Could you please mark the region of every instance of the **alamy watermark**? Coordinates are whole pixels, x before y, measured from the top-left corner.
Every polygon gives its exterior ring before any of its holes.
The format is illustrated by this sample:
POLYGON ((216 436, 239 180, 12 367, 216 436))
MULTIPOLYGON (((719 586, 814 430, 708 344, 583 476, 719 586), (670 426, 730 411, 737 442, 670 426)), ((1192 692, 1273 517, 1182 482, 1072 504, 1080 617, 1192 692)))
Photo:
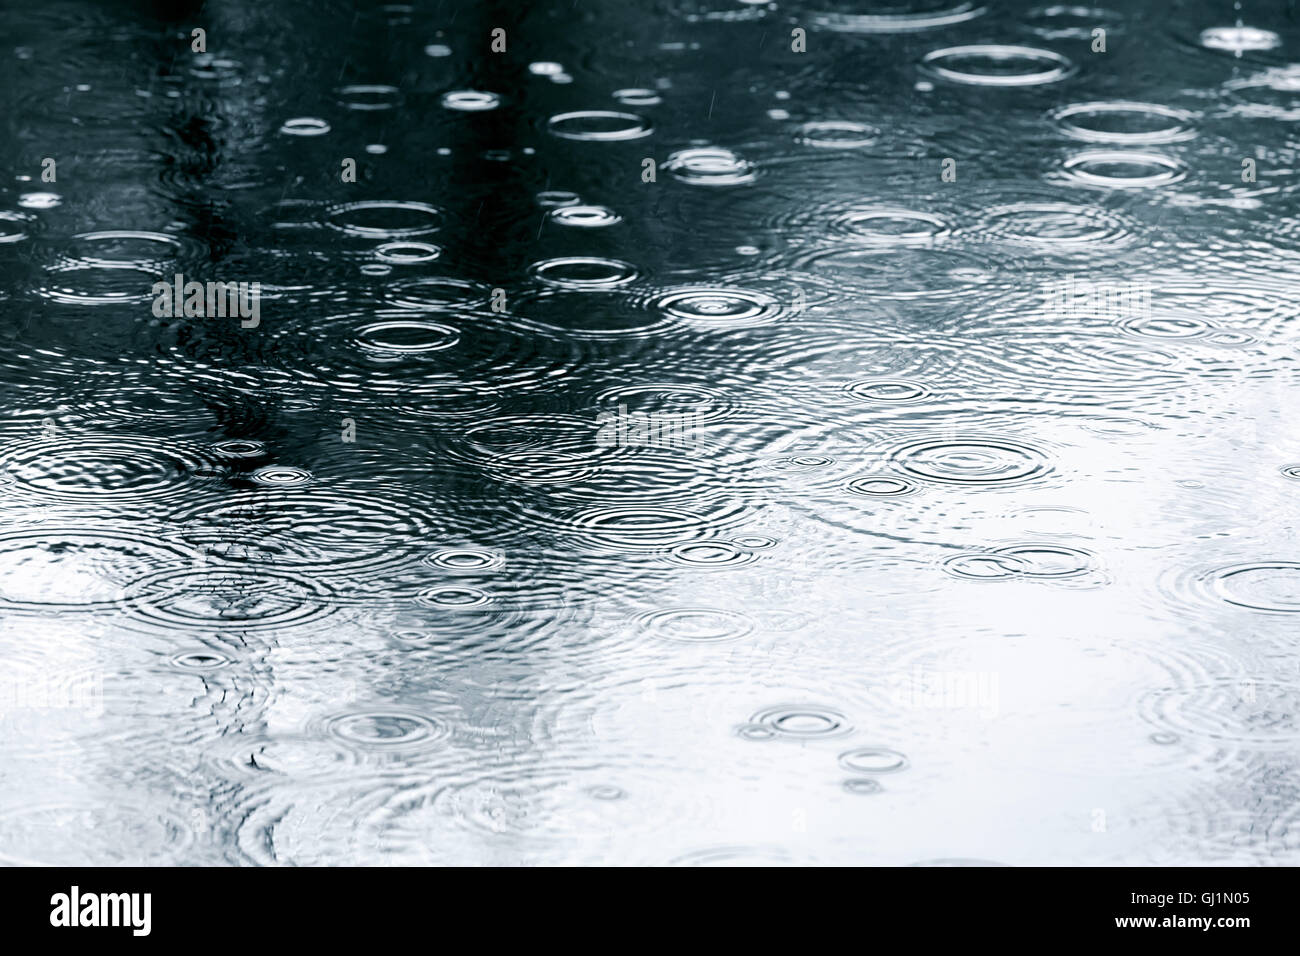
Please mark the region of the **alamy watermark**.
POLYGON ((171 283, 160 281, 152 285, 154 300, 152 308, 154 317, 238 317, 242 328, 256 328, 260 322, 260 299, 261 287, 259 282, 211 282, 186 281, 183 275, 178 273, 171 283))
POLYGON ((595 439, 600 447, 638 447, 676 449, 691 449, 700 442, 702 419, 698 412, 629 412, 625 405, 620 404, 615 411, 601 411, 596 418, 600 426, 595 439))
POLYGON ((151 892, 114 893, 82 893, 78 885, 72 885, 67 893, 57 893, 50 897, 51 910, 49 920, 51 926, 71 928, 84 927, 122 927, 131 929, 133 935, 138 937, 151 935, 151 892))
POLYGON ((0 677, 0 717, 22 711, 44 711, 57 710, 76 711, 87 717, 98 718, 104 714, 104 690, 102 676, 97 674, 84 674, 69 678, 60 678, 47 675, 37 675, 21 678, 11 674, 0 677))
POLYGON ((974 710, 982 719, 990 719, 997 716, 999 708, 999 675, 995 672, 953 671, 928 671, 918 667, 909 674, 896 675, 890 682, 890 701, 903 710, 974 710))
POLYGON ((1110 319, 1149 319, 1152 314, 1151 286, 1146 281, 1099 282, 1082 279, 1071 275, 1045 285, 1043 294, 1049 311, 1058 314, 1082 315, 1110 319))

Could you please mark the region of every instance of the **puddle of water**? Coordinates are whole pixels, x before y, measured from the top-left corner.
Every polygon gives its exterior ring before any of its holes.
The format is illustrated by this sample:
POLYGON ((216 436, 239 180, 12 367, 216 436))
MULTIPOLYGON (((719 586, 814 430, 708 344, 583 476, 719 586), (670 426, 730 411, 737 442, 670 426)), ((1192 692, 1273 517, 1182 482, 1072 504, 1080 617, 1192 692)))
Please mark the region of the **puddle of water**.
POLYGON ((3 124, 26 148, 0 191, 0 755, 16 771, 0 779, 0 861, 25 864, 1221 864, 1298 863, 1300 427, 1291 413, 1300 352, 1295 166, 1300 27, 1267 5, 1104 8, 1029 3, 688 0, 598 5, 553 20, 459 0, 432 8, 231 0, 202 52, 162 8, 9 5, 0 33, 20 37, 3 124), (482 39, 501 25, 513 54, 493 54, 482 39))

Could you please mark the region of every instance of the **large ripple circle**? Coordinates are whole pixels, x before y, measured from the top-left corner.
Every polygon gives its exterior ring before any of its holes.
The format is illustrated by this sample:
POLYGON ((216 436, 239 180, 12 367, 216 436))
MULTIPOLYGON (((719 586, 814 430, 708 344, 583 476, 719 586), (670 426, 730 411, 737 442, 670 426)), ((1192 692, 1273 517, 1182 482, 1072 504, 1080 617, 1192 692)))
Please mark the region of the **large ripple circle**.
POLYGON ((1030 47, 988 44, 951 47, 929 52, 922 60, 922 69, 935 77, 957 83, 988 86, 1019 86, 1040 85, 1060 81, 1075 72, 1074 64, 1066 57, 1049 50, 1030 47))
POLYGON ((579 141, 619 141, 637 139, 650 135, 653 131, 653 125, 646 119, 636 114, 615 111, 595 110, 585 110, 556 114, 547 121, 547 130, 553 135, 561 138, 579 141))
POLYGON ((914 477, 927 481, 964 485, 993 485, 1016 484, 1041 477, 1051 470, 1050 460, 1045 453, 1031 446, 1007 439, 957 439, 927 439, 910 443, 894 451, 893 462, 901 469, 914 477))

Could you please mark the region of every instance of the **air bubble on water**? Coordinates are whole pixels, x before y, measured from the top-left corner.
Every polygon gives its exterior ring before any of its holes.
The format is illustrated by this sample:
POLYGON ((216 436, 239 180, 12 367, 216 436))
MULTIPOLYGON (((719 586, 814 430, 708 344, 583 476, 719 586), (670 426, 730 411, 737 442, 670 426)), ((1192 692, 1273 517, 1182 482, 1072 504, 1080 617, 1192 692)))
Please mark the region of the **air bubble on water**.
POLYGON ((266 447, 263 442, 254 440, 233 439, 213 444, 212 450, 222 457, 238 459, 259 457, 266 454, 266 447))
MULTIPOLYGON (((921 9, 908 9, 908 4, 890 2, 879 4, 882 9, 878 12, 843 12, 837 11, 817 12, 812 15, 812 22, 815 29, 844 33, 873 34, 910 34, 952 26, 983 16, 988 7, 972 0, 959 0, 955 3, 944 0, 927 0, 921 4, 910 4, 921 9)), ((852 4, 856 8, 864 6, 869 8, 876 4, 852 4)))
POLYGON ((854 728, 843 714, 834 709, 815 704, 784 704, 766 708, 756 713, 742 729, 742 735, 747 736, 746 728, 762 728, 774 736, 793 739, 812 740, 840 737, 852 733, 854 728))
POLYGON ((623 221, 621 216, 608 207, 593 205, 572 204, 553 208, 549 214, 549 219, 558 225, 581 228, 597 228, 615 225, 623 221))
POLYGON ((230 658, 224 655, 209 651, 190 651, 177 654, 170 659, 170 663, 175 667, 181 670, 201 673, 219 670, 228 666, 233 662, 230 658))
POLYGON ((533 277, 550 285, 578 289, 605 289, 633 281, 640 274, 635 266, 624 261, 590 256, 572 256, 545 260, 533 263, 528 270, 533 277))
POLYGON ((712 186, 728 186, 752 183, 757 177, 757 166, 728 149, 720 147, 693 147, 671 153, 663 165, 677 180, 693 185, 712 186))
POLYGON ((304 469, 291 466, 271 465, 259 468, 252 472, 249 477, 254 483, 270 486, 304 485, 312 483, 313 479, 312 474, 304 469))
POLYGON ((1072 75, 1077 70, 1072 61, 1063 55, 1051 50, 1020 46, 988 44, 952 47, 931 51, 922 58, 920 68, 935 78, 957 83, 985 86, 1029 86, 1058 82, 1072 75))
POLYGON ((614 91, 612 97, 625 106, 652 106, 662 103, 662 98, 658 91, 652 89, 638 88, 627 88, 614 91))
POLYGON ((581 198, 577 193, 564 190, 547 190, 535 194, 535 200, 538 205, 544 208, 581 204, 581 198))
POLYGON ((330 124, 323 119, 314 117, 297 117, 286 120, 280 128, 280 132, 285 134, 306 137, 323 135, 329 133, 331 129, 330 124))
POLYGON ((650 135, 653 131, 653 125, 646 119, 636 114, 603 110, 583 110, 557 114, 550 117, 545 127, 552 135, 569 140, 599 142, 637 139, 650 135))
POLYGON ((326 733, 345 744, 365 750, 384 751, 401 751, 434 747, 450 736, 451 730, 448 725, 432 717, 414 711, 376 708, 345 712, 329 718, 325 723, 326 733))
POLYGON ((505 558, 500 553, 474 548, 450 548, 426 555, 422 560, 426 565, 448 571, 461 572, 475 572, 498 569, 505 565, 505 558))
POLYGON ((422 590, 416 597, 417 603, 430 608, 456 609, 475 608, 488 604, 492 599, 488 594, 480 589, 466 586, 439 585, 422 590))
POLYGON ((20 207, 35 209, 47 209, 54 208, 62 204, 62 198, 59 194, 51 192, 33 192, 20 194, 17 203, 20 207))
POLYGON ((325 224, 348 234, 376 238, 395 238, 422 235, 437 231, 442 225, 443 211, 437 207, 416 200, 360 200, 332 205, 326 210, 325 224))
POLYGON ((866 475, 850 479, 844 484, 845 489, 853 494, 866 497, 889 498, 906 496, 916 493, 919 487, 916 483, 895 476, 885 475, 866 475))
POLYGON ((795 140, 801 144, 823 148, 853 149, 872 145, 881 137, 881 132, 878 128, 855 122, 844 120, 823 120, 804 123, 796 130, 795 140))
POLYGON ((456 328, 436 322, 413 319, 407 320, 392 320, 368 324, 359 329, 355 336, 356 343, 363 349, 379 355, 395 356, 436 352, 454 347, 460 340, 460 333, 456 328))
POLYGON ((501 99, 499 95, 492 92, 472 90, 459 90, 449 92, 443 95, 440 100, 441 105, 445 108, 458 111, 473 112, 493 110, 500 105, 501 99))
POLYGON ((1158 153, 1114 150, 1090 150, 1068 157, 1061 166, 1068 181, 1082 185, 1112 188, 1135 189, 1165 186, 1179 182, 1187 176, 1188 168, 1183 162, 1173 157, 1158 153))
POLYGON ((375 256, 384 262, 394 264, 413 264, 430 262, 437 259, 441 252, 439 247, 428 243, 409 241, 397 241, 379 245, 374 251, 375 256))
POLYGON ((721 287, 701 287, 674 290, 664 293, 656 299, 654 306, 667 315, 701 325, 736 326, 761 325, 781 317, 786 313, 777 297, 752 290, 721 287))
POLYGON ((1127 145, 1143 145, 1176 142, 1193 138, 1196 134, 1194 114, 1189 111, 1150 103, 1116 100, 1078 103, 1056 109, 1049 116, 1065 135, 1081 141, 1127 145))
POLYGON ((1271 30, 1239 25, 1231 27, 1212 27, 1201 32, 1199 39, 1201 44, 1207 48, 1230 52, 1239 56, 1245 52, 1264 51, 1276 49, 1282 44, 1281 36, 1271 30))
POLYGON ((338 104, 347 109, 362 111, 386 110, 392 109, 401 104, 402 98, 400 90, 396 87, 382 84, 354 84, 339 88, 336 92, 338 104))
POLYGON ((876 402, 890 404, 908 404, 923 401, 930 396, 930 389, 923 384, 900 380, 872 380, 853 382, 844 387, 844 391, 855 399, 867 402, 876 402))
POLYGON ((905 755, 890 749, 878 747, 867 747, 852 750, 842 753, 839 758, 839 764, 843 769, 856 773, 881 774, 898 772, 907 768, 908 761, 905 755))

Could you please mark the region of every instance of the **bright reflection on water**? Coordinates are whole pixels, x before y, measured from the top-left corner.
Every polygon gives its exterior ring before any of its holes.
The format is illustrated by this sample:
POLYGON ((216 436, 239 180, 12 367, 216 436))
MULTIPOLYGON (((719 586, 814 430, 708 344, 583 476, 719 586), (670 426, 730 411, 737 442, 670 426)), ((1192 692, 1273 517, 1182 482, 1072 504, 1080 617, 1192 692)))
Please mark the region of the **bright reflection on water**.
POLYGON ((1270 4, 1101 9, 1015 3, 661 0, 656 4, 372 4, 219 1, 179 6, 64 2, 5 9, 0 67, 8 100, 0 213, 0 648, 0 857, 10 862, 194 864, 627 863, 701 865, 839 863, 1155 864, 1300 862, 1300 428, 1290 410, 1297 372, 1299 30, 1270 4), (187 314, 156 310, 176 278, 256 285, 258 311, 187 314))

